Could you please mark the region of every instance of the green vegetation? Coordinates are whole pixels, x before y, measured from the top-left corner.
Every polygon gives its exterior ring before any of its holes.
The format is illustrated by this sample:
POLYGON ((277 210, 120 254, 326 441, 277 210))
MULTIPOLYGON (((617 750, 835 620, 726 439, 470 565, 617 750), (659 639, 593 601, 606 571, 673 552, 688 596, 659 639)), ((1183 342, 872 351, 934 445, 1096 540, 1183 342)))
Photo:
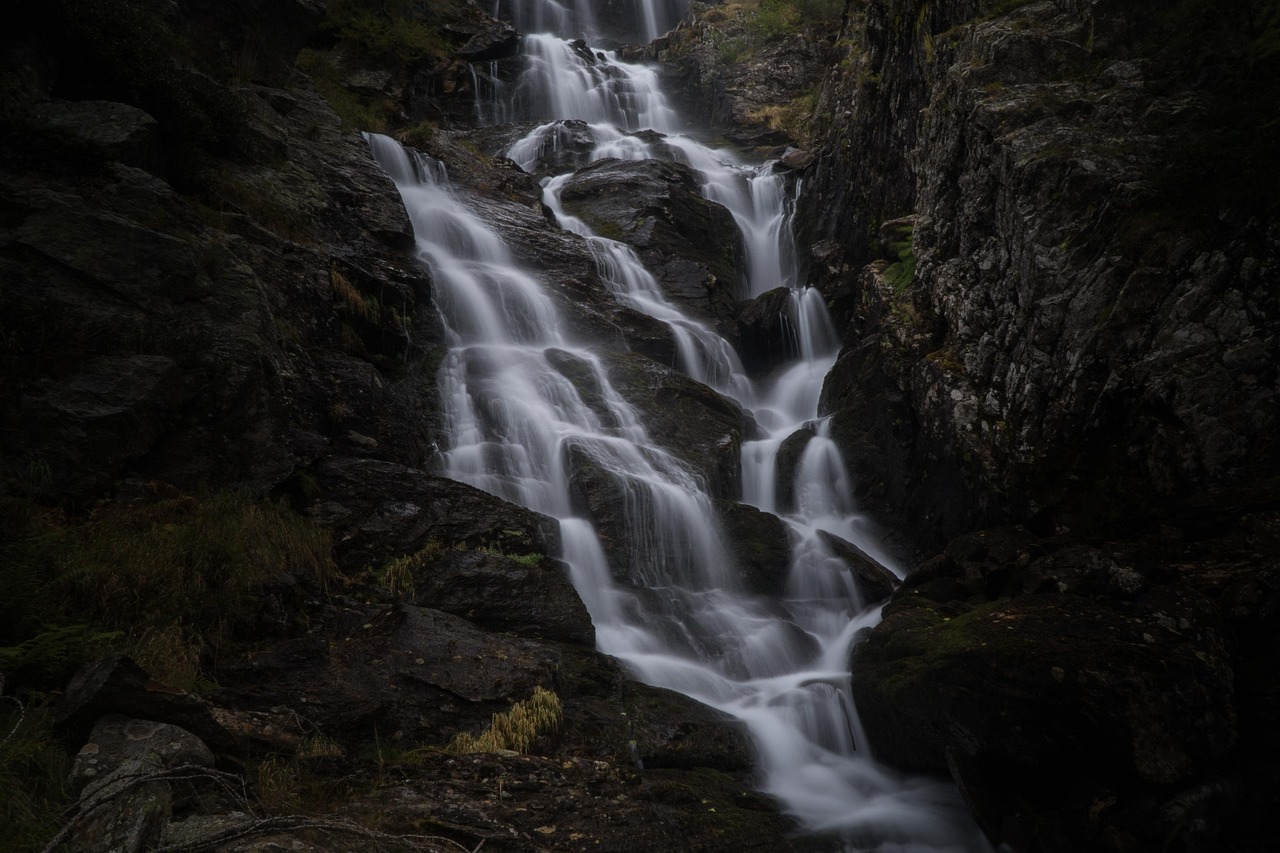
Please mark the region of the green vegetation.
POLYGON ((743 60, 768 42, 799 32, 802 28, 815 27, 835 28, 844 10, 844 0, 740 0, 727 3, 720 9, 709 11, 705 19, 712 24, 724 24, 723 31, 716 29, 716 50, 722 62, 731 63, 743 60))
POLYGON ((104 505, 79 520, 22 496, 0 496, 0 670, 0 814, 5 850, 38 851, 61 827, 71 795, 65 784, 71 758, 66 744, 53 734, 45 708, 55 693, 82 664, 107 652, 126 652, 162 682, 197 692, 212 687, 209 665, 220 648, 245 634, 257 610, 257 590, 280 572, 307 572, 323 583, 332 570, 328 534, 275 503, 242 493, 217 493, 198 496, 176 495, 143 502, 104 505))
POLYGON ((792 139, 801 142, 808 137, 818 98, 818 92, 816 88, 794 98, 786 104, 766 106, 747 114, 751 120, 765 124, 772 129, 785 133, 792 139))
POLYGON ((388 131, 391 118, 397 110, 397 105, 388 97, 379 97, 363 100, 348 88, 342 80, 339 69, 327 53, 309 48, 301 51, 296 61, 297 68, 309 75, 316 89, 326 100, 345 128, 382 133, 388 131))
POLYGON ((434 122, 423 120, 412 126, 399 130, 396 134, 396 139, 403 145, 413 148, 423 148, 433 140, 438 130, 437 126, 434 122))
POLYGON ((903 294, 914 280, 916 263, 913 246, 913 225, 904 223, 894 227, 895 239, 887 243, 887 248, 897 255, 898 260, 885 269, 884 275, 891 285, 895 294, 903 294))
POLYGON ((71 764, 69 750, 54 734, 42 708, 25 705, 13 697, 3 695, 4 681, 0 676, 0 737, 0 827, 4 828, 0 846, 13 853, 34 853, 41 850, 63 825, 63 813, 73 800, 67 781, 71 764))
MULTIPOLYGON (((461 0, 430 2, 423 0, 329 0, 316 40, 299 54, 295 65, 310 76, 316 88, 348 129, 388 133, 399 108, 394 100, 382 94, 362 95, 347 87, 342 68, 344 58, 357 59, 359 64, 380 66, 400 73, 407 66, 437 63, 451 55, 454 49, 440 34, 439 23, 461 14, 461 0)), ((429 127, 420 125, 411 131, 419 141, 429 137, 429 127)))
POLYGON ((198 496, 183 495, 147 502, 103 506, 79 521, 20 498, 0 497, 0 587, 7 591, 0 605, 0 665, 12 685, 35 697, 57 688, 84 662, 107 651, 126 651, 160 680, 184 689, 199 690, 211 685, 208 665, 222 647, 242 636, 256 612, 257 591, 264 583, 283 572, 306 573, 325 584, 332 571, 328 533, 279 505, 239 492, 198 496))
POLYGON ((329 0, 320 30, 336 42, 352 49, 364 57, 393 65, 402 65, 445 56, 450 50, 437 31, 425 20, 428 4, 411 0, 329 0))
POLYGON ((391 560, 375 573, 374 582, 394 594, 403 598, 412 599, 415 591, 414 574, 440 559, 446 553, 446 547, 437 540, 430 540, 420 549, 414 553, 391 560))
POLYGON ((555 730, 559 725, 563 715, 561 701, 557 695, 539 686, 535 688, 530 698, 514 704, 509 711, 493 715, 491 725, 479 735, 460 733, 451 742, 447 750, 458 753, 511 751, 527 752, 539 736, 555 730))

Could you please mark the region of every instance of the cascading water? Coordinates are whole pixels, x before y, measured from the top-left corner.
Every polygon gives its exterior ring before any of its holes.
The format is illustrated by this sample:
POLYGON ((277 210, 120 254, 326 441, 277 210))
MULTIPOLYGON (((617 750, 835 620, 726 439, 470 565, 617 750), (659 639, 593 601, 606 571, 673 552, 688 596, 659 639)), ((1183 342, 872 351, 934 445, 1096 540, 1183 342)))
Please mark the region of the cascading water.
POLYGON ((506 17, 523 33, 555 33, 568 38, 582 38, 594 44, 610 37, 630 43, 647 43, 675 26, 688 8, 688 0, 493 0, 492 12, 495 17, 506 17))
MULTIPOLYGON (((643 681, 683 692, 745 721, 758 744, 764 787, 810 830, 834 834, 856 850, 988 850, 953 789, 936 782, 902 777, 874 763, 860 731, 849 689, 848 655, 855 632, 878 621, 878 609, 864 609, 851 573, 828 545, 831 534, 889 563, 856 512, 844 464, 816 409, 822 381, 834 362, 838 341, 819 294, 798 284, 782 178, 675 133, 656 144, 625 133, 645 127, 671 133, 677 123, 651 72, 545 34, 526 37, 526 71, 515 89, 523 111, 542 110, 542 118, 586 120, 596 144, 590 157, 675 157, 702 173, 704 195, 733 212, 749 249, 744 297, 787 286, 795 360, 762 384, 748 380, 731 345, 672 305, 629 247, 593 234, 558 205, 564 175, 544 181, 545 198, 563 226, 589 239, 604 278, 619 300, 668 324, 676 337, 683 371, 735 399, 752 412, 764 435, 742 447, 744 501, 785 519, 793 550, 784 600, 763 601, 738 588, 710 499, 698 478, 650 440, 637 414, 613 388, 603 364, 590 347, 570 339, 541 284, 515 263, 503 242, 451 189, 441 164, 411 156, 386 137, 370 136, 375 155, 400 187, 424 260, 430 266, 450 349, 438 379, 447 423, 446 473, 560 520, 565 562, 597 628, 598 648, 621 659, 643 681), (611 566, 592 522, 574 515, 570 495, 571 467, 586 464, 603 473, 626 498, 626 566, 611 566), (782 442, 799 431, 808 434, 785 506, 778 501, 776 459, 782 442), (632 585, 661 594, 637 594, 613 581, 622 569, 632 585)), ((506 153, 531 171, 555 144, 562 127, 552 122, 535 130, 506 153)))

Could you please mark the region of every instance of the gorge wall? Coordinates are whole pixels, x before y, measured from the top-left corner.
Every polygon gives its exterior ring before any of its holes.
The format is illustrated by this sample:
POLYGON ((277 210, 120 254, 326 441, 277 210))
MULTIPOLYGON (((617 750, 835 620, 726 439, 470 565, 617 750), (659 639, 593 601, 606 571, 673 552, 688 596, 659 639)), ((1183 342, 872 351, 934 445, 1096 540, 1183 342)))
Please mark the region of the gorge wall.
POLYGON ((950 773, 990 834, 1031 850, 1262 849, 1274 833, 1249 816, 1272 800, 1276 770, 1274 681, 1276 592, 1277 238, 1274 197, 1275 101, 1262 81, 1275 73, 1275 11, 1257 3, 1228 11, 1204 4, 871 1, 850 2, 813 117, 814 164, 805 171, 796 220, 814 284, 824 288, 845 321, 846 344, 823 398, 862 499, 929 552, 945 551, 910 574, 853 660, 855 695, 872 740, 890 763, 950 773))
POLYGON ((1232 160, 1265 158, 1267 138, 1256 131, 1271 104, 1263 98, 1233 148, 1212 102, 1218 96, 1251 97, 1248 79, 1265 77, 1270 59, 1239 72, 1221 33, 1240 26, 1239 41, 1263 38, 1263 26, 1137 3, 855 3, 814 117, 818 156, 797 216, 819 278, 830 268, 866 278, 851 287, 849 351, 826 393, 869 502, 886 508, 928 543, 992 522, 1037 520, 1100 534, 1208 502, 1222 489, 1265 494, 1275 489, 1276 304, 1270 281, 1277 245, 1269 205, 1235 189, 1269 173, 1232 160), (894 269, 863 270, 889 243, 911 259, 894 269), (1198 54, 1182 42, 1192 27, 1205 27, 1207 46, 1198 54))

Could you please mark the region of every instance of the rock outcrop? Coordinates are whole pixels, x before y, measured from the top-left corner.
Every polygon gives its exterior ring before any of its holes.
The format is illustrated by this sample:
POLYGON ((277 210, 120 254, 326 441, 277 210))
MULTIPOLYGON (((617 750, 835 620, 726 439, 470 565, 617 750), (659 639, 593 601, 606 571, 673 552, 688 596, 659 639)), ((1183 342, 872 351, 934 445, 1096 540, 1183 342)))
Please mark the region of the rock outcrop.
POLYGON ((1159 515, 1191 496, 1226 485, 1265 489, 1279 462, 1266 436, 1273 432, 1276 317, 1266 283, 1277 252, 1265 218, 1238 206, 1217 217, 1186 208, 1161 183, 1179 119, 1194 123, 1205 91, 1168 70, 1171 62, 1132 25, 1142 3, 1104 10, 1088 3, 930 4, 871 2, 849 25, 851 67, 834 74, 818 108, 825 148, 811 169, 798 214, 806 244, 839 237, 844 258, 814 265, 816 273, 834 267, 853 291, 844 364, 834 373, 825 404, 848 429, 842 439, 867 494, 930 544, 981 525, 1051 514, 1076 529, 1115 530, 1105 508, 1124 495, 1123 519, 1159 515), (879 282, 855 272, 890 243, 904 256, 879 282), (894 417, 863 418, 871 398, 895 409, 894 417), (881 234, 881 224, 908 214, 895 234, 881 234))
POLYGON ((815 114, 817 158, 805 169, 796 218, 812 281, 828 295, 846 336, 822 400, 865 506, 911 534, 925 554, 946 550, 911 573, 853 659, 858 708, 878 753, 893 764, 951 774, 989 834, 1022 850, 1264 849, 1275 834, 1243 816, 1265 808, 1252 793, 1275 777, 1279 754, 1256 723, 1273 712, 1274 679, 1257 673, 1274 664, 1275 632, 1256 621, 1272 607, 1275 543, 1271 536, 1279 465, 1275 444, 1277 345, 1275 207, 1237 177, 1244 163, 1216 164, 1203 184, 1181 163, 1191 149, 1212 164, 1210 137, 1242 159, 1238 133, 1265 151, 1275 140, 1213 107, 1228 80, 1251 99, 1249 61, 1226 49, 1207 58, 1180 35, 1191 22, 1210 33, 1243 26, 1242 40, 1265 38, 1252 14, 1144 3, 875 1, 848 5, 842 56, 827 77, 815 114))
POLYGON ((583 220, 598 234, 631 245, 673 304, 689 315, 707 322, 727 337, 733 337, 733 314, 746 269, 740 233, 728 209, 702 197, 695 171, 681 164, 656 160, 625 161, 606 158, 581 168, 564 184, 560 196, 566 212, 583 220))

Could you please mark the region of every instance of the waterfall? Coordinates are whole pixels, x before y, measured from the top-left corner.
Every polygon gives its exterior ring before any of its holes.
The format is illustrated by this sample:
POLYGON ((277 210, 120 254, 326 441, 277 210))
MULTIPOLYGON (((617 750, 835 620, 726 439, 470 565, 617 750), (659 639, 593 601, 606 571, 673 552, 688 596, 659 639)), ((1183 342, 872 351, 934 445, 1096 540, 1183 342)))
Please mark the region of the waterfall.
POLYGON ((626 43, 647 43, 673 28, 688 9, 689 0, 494 0, 491 11, 494 16, 508 19, 523 33, 550 33, 568 39, 582 38, 594 44, 606 39, 626 43))
MULTIPOLYGON (((740 402, 760 426, 759 437, 742 445, 743 502, 778 515, 788 528, 792 554, 782 600, 767 601, 740 589, 716 514, 700 478, 650 438, 639 415, 613 386, 600 356, 565 333, 554 303, 537 279, 516 261, 502 239, 451 186, 442 164, 408 152, 386 137, 370 135, 370 146, 403 195, 423 261, 430 267, 449 349, 438 378, 447 434, 445 473, 559 520, 565 562, 596 627, 599 650, 617 657, 642 681, 680 691, 744 721, 758 746, 762 787, 809 830, 834 835, 850 850, 990 850, 952 786, 901 775, 874 762, 860 729, 851 696, 848 660, 855 633, 878 622, 879 609, 864 607, 849 567, 831 551, 830 535, 849 541, 889 567, 893 564, 855 508, 848 472, 817 408, 821 384, 834 362, 839 341, 819 293, 802 285, 797 274, 785 181, 767 164, 752 164, 682 134, 652 71, 546 33, 526 36, 525 72, 515 87, 516 112, 547 121, 508 149, 507 155, 532 172, 559 144, 562 119, 582 120, 594 141, 589 159, 667 157, 686 163, 701 175, 703 195, 731 210, 747 245, 748 274, 740 295, 746 299, 779 287, 790 289, 786 317, 796 358, 764 382, 748 379, 731 345, 673 305, 630 247, 597 234, 563 211, 559 198, 567 174, 544 179, 544 198, 561 225, 588 240, 602 278, 618 300, 669 325, 677 343, 682 371, 740 402), (593 523, 576 512, 570 484, 584 467, 607 480, 627 502, 623 548, 606 549, 593 523), (802 444, 791 472, 779 472, 777 461, 783 443, 802 444), (631 555, 624 566, 612 564, 608 553, 631 555), (782 475, 791 476, 785 501, 779 499, 782 475), (631 135, 642 128, 661 131, 665 137, 631 135)), ((528 20, 582 27, 590 3, 518 4, 528 20)), ((641 3, 651 11, 675 5, 641 3)))

